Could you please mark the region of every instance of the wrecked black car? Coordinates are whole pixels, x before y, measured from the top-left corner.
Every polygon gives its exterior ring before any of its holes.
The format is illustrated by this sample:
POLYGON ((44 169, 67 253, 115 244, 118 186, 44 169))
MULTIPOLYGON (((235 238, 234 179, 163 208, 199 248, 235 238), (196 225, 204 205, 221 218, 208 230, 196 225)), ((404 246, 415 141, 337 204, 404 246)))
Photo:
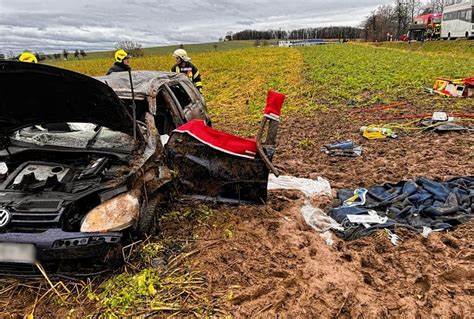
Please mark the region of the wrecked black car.
POLYGON ((35 263, 39 262, 51 272, 80 274, 85 269, 91 273, 98 267, 108 265, 119 256, 123 245, 153 232, 156 216, 166 207, 171 193, 208 200, 261 203, 266 201, 266 187, 269 171, 275 169, 270 162, 275 149, 278 122, 271 115, 264 117, 257 139, 250 140, 232 136, 227 140, 237 145, 249 144, 254 154, 234 154, 223 145, 215 146, 199 133, 216 134, 217 144, 221 143, 222 134, 210 128, 204 102, 189 80, 178 74, 150 72, 132 72, 132 80, 136 83, 133 102, 128 73, 117 73, 96 79, 70 71, 49 66, 7 61, 1 61, 0 69, 0 274, 30 275, 36 273, 35 263), (268 131, 266 140, 262 141, 265 127, 268 131))
POLYGON ((161 135, 169 135, 174 129, 190 120, 197 119, 203 120, 210 126, 211 122, 208 116, 205 102, 203 97, 193 84, 185 74, 157 71, 133 71, 131 74, 133 86, 133 94, 131 90, 129 72, 116 72, 106 76, 95 77, 111 87, 120 99, 127 105, 132 105, 132 98, 134 98, 138 116, 139 119, 145 112, 149 112, 154 115, 156 127, 159 131, 161 135))

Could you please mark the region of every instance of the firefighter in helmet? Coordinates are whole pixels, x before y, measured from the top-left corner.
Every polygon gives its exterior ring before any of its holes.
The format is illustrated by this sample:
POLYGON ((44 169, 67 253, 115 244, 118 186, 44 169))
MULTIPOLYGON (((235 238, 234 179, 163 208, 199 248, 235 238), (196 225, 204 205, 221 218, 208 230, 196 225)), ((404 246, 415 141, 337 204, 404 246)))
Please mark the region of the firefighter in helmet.
POLYGON ((202 83, 200 73, 196 66, 191 63, 191 58, 188 57, 187 52, 183 49, 178 49, 174 51, 173 55, 176 60, 176 64, 171 68, 171 72, 182 73, 188 76, 198 90, 201 92, 202 88, 202 83))
POLYGON ((120 49, 116 51, 114 55, 115 61, 114 65, 110 68, 106 74, 107 75, 108 75, 114 72, 125 72, 131 70, 130 63, 130 56, 125 50, 121 49, 120 49))
POLYGON ((28 52, 23 52, 19 57, 19 61, 23 62, 34 63, 38 63, 37 57, 32 53, 28 52))

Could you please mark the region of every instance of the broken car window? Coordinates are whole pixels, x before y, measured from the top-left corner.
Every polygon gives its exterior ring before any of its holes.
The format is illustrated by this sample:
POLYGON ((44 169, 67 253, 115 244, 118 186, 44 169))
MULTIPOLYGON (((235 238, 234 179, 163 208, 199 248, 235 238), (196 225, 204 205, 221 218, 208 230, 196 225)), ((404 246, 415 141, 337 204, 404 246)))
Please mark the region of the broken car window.
POLYGON ((179 84, 174 84, 169 86, 173 93, 175 95, 179 102, 182 108, 184 108, 190 104, 192 103, 191 99, 183 87, 179 84))

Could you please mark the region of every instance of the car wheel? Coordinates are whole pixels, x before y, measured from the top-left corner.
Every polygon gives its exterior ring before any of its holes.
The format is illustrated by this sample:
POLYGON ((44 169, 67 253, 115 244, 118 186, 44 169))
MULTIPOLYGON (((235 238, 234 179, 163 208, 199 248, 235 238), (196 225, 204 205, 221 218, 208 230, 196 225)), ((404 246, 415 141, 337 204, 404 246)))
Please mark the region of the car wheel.
POLYGON ((469 34, 466 30, 465 37, 468 41, 469 37, 469 34))
POLYGON ((158 199, 154 199, 149 202, 148 206, 143 208, 140 214, 139 220, 136 227, 135 233, 137 238, 145 238, 146 236, 150 236, 156 234, 158 229, 158 218, 161 213, 163 209, 160 205, 159 197, 158 199))

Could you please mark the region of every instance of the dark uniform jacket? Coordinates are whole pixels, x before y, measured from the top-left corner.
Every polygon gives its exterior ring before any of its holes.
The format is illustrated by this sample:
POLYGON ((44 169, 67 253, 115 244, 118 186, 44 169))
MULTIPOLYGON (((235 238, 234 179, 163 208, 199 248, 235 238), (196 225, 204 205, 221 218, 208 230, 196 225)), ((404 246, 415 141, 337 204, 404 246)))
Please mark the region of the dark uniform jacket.
POLYGON ((202 87, 202 83, 200 73, 196 66, 194 65, 190 62, 184 62, 175 65, 171 68, 171 72, 182 73, 188 76, 198 90, 201 91, 202 87))
POLYGON ((114 72, 125 72, 130 70, 131 69, 130 66, 127 65, 123 63, 115 62, 113 66, 107 71, 106 75, 108 75, 114 72))

